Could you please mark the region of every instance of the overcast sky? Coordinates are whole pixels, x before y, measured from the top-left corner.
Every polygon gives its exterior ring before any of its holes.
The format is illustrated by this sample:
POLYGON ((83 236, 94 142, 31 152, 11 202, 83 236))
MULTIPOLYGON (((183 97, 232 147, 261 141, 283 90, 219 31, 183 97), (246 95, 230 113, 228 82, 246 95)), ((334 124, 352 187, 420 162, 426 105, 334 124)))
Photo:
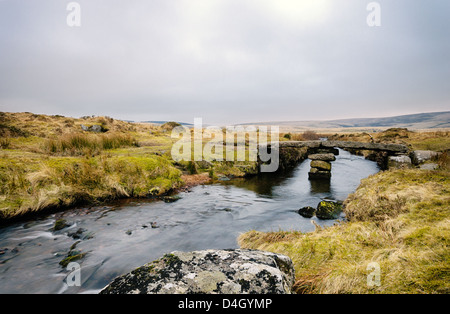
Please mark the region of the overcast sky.
POLYGON ((450 0, 391 0, 377 1, 381 6, 381 26, 369 27, 366 20, 369 13, 366 0, 78 0, 81 10, 81 27, 68 27, 66 20, 70 12, 65 9, 70 0, 0 0, 0 111, 58 114, 76 117, 87 115, 106 115, 121 119, 137 120, 173 120, 193 123, 194 117, 202 117, 205 124, 228 124, 265 121, 319 120, 361 117, 379 117, 413 113, 450 110, 450 0))

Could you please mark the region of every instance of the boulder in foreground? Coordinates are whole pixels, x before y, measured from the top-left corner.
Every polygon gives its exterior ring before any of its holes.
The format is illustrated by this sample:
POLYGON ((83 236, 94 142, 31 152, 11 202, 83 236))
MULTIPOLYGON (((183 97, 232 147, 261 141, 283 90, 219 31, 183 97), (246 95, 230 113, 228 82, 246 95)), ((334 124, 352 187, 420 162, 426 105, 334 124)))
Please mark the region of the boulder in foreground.
POLYGON ((117 278, 99 293, 104 294, 185 294, 189 293, 204 294, 239 294, 243 293, 272 294, 282 294, 291 293, 294 280, 294 267, 290 258, 280 254, 256 250, 237 249, 229 250, 210 250, 187 252, 172 252, 153 262, 138 268, 127 274, 117 278))

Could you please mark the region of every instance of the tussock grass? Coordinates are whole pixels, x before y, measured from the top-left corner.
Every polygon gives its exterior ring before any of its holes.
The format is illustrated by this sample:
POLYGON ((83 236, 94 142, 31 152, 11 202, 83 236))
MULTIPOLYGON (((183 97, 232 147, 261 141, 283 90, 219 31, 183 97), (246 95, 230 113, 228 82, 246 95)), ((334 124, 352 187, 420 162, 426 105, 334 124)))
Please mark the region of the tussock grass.
POLYGON ((71 156, 99 154, 102 150, 108 150, 126 147, 138 147, 139 145, 138 141, 129 135, 123 134, 116 134, 100 134, 96 135, 92 134, 67 134, 54 139, 50 139, 46 141, 43 148, 47 153, 52 154, 67 155, 71 156))
POLYGON ((349 220, 328 228, 316 228, 315 232, 304 234, 300 232, 271 232, 267 233, 251 231, 241 235, 238 240, 241 247, 266 250, 286 254, 293 259, 296 270, 296 281, 295 288, 298 293, 450 293, 450 177, 448 171, 428 171, 409 169, 382 172, 365 179, 355 193, 349 196, 345 203, 345 212, 349 220), (368 287, 367 283, 368 265, 372 262, 379 263, 381 271, 381 286, 368 287))
POLYGON ((20 216, 27 213, 36 212, 49 207, 65 207, 80 203, 90 203, 103 200, 110 200, 125 197, 144 197, 163 194, 181 185, 181 172, 175 168, 166 158, 158 156, 136 157, 113 157, 99 156, 94 158, 66 157, 53 157, 35 164, 31 167, 23 163, 17 163, 12 160, 3 160, 0 166, 0 178, 3 183, 0 188, 0 220, 20 216))
POLYGON ((167 156, 157 156, 158 149, 170 149, 171 139, 167 135, 151 134, 161 128, 147 124, 137 124, 116 120, 106 117, 86 117, 79 119, 56 116, 47 116, 28 113, 0 113, 0 133, 1 137, 0 166, 0 221, 49 208, 65 208, 81 203, 93 203, 123 197, 143 197, 165 193, 181 185, 181 172, 174 167, 167 156), (101 124, 102 130, 109 131, 100 134, 82 131, 81 124, 88 126, 101 124), (158 144, 153 150, 140 146, 140 140, 158 144))

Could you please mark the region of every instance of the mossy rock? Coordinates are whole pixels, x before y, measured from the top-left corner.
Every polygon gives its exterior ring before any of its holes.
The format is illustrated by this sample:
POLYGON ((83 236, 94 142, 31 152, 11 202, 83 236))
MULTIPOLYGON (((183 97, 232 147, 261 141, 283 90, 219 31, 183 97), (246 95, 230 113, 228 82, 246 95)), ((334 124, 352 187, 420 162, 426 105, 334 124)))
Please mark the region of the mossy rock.
POLYGON ((67 257, 60 261, 59 263, 62 267, 66 268, 69 263, 74 261, 79 260, 85 257, 86 253, 82 253, 79 251, 70 251, 67 257))
POLYGON ((318 204, 317 208, 316 215, 319 219, 336 219, 340 216, 339 215, 342 210, 342 205, 336 202, 332 201, 322 201, 318 204))
POLYGON ((54 225, 52 229, 54 231, 58 231, 64 229, 64 228, 69 226, 69 225, 65 219, 59 219, 57 220, 56 220, 54 225))
POLYGON ((315 168, 326 171, 331 171, 331 163, 327 162, 328 161, 318 160, 312 160, 310 164, 311 168, 315 168))
POLYGON ((162 199, 165 203, 172 203, 177 201, 181 199, 181 197, 177 195, 172 195, 174 196, 163 196, 162 199))

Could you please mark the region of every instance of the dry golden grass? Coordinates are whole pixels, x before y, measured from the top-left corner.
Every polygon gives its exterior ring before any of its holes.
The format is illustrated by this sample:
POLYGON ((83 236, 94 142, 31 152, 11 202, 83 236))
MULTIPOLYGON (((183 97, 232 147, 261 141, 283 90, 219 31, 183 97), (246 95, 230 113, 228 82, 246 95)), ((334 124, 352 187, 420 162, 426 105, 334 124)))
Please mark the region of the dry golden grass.
POLYGON ((58 207, 63 208, 80 203, 89 203, 126 197, 140 197, 155 196, 166 193, 182 185, 181 172, 176 168, 165 158, 160 156, 132 157, 107 157, 102 155, 94 158, 74 157, 53 157, 46 159, 42 159, 36 163, 27 165, 22 163, 18 164, 11 160, 3 159, 0 165, 0 178, 5 184, 1 186, 0 213, 0 220, 17 217, 27 213, 37 212, 50 207, 58 207))
POLYGON ((80 155, 98 155, 101 151, 115 149, 125 147, 138 147, 139 145, 138 141, 130 135, 118 133, 98 134, 82 134, 77 133, 73 134, 66 134, 54 139, 50 139, 45 142, 43 146, 44 151, 50 154, 59 155, 77 156, 80 155))
POLYGON ((236 163, 218 162, 210 167, 194 170, 200 173, 198 177, 185 176, 181 179, 181 173, 190 171, 189 164, 175 163, 171 158, 170 152, 175 139, 171 138, 171 128, 177 124, 171 123, 161 126, 142 123, 131 123, 106 117, 85 117, 78 119, 68 117, 39 115, 31 113, 12 113, 0 112, 0 190, 0 220, 4 220, 30 212, 37 212, 50 207, 64 208, 81 202, 90 203, 108 200, 121 197, 141 197, 159 195, 181 186, 184 178, 187 184, 201 184, 219 175, 245 176, 247 172, 245 162, 236 163), (82 125, 87 127, 100 126, 101 132, 84 131, 82 125))
POLYGON ((10 113, 0 112, 0 181, 0 220, 14 217, 52 207, 64 208, 82 202, 90 203, 122 197, 138 197, 162 194, 181 185, 181 172, 173 166, 168 156, 162 155, 160 151, 170 149, 172 142, 171 136, 158 126, 125 122, 107 117, 86 117, 78 119, 59 116, 38 115, 30 113, 10 113), (98 133, 82 130, 82 125, 89 127, 95 125, 99 126, 103 133, 98 133))

